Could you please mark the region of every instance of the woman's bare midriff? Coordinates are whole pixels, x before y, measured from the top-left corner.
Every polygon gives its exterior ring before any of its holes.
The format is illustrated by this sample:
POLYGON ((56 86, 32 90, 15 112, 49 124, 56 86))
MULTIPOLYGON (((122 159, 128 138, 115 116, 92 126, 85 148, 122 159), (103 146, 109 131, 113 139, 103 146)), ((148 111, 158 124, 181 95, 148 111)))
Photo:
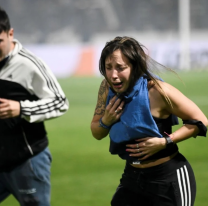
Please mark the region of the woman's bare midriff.
POLYGON ((176 152, 170 156, 169 156, 162 158, 154 160, 144 161, 143 160, 141 164, 135 164, 137 165, 133 164, 130 165, 136 168, 147 168, 156 166, 164 163, 170 160, 178 154, 178 151, 176 152))

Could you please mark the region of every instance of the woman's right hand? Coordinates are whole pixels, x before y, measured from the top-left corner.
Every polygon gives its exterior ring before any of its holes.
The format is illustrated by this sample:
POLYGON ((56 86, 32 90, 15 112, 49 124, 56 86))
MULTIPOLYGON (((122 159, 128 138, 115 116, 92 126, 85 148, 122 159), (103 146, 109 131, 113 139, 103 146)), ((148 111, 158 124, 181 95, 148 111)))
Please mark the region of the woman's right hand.
POLYGON ((121 115, 122 115, 125 102, 123 102, 125 101, 121 99, 123 98, 118 98, 118 96, 116 95, 111 99, 110 99, 109 103, 106 107, 104 115, 102 118, 102 121, 105 125, 110 126, 119 120, 121 115))

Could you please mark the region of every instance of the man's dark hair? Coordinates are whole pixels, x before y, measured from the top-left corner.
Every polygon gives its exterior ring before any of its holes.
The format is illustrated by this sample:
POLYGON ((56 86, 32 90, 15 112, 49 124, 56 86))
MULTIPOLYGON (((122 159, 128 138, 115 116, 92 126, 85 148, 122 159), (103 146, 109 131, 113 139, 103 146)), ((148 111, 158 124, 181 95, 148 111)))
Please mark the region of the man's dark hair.
POLYGON ((4 32, 8 32, 11 28, 10 21, 8 16, 5 10, 1 7, 0 8, 0 32, 1 34, 4 30, 4 32))

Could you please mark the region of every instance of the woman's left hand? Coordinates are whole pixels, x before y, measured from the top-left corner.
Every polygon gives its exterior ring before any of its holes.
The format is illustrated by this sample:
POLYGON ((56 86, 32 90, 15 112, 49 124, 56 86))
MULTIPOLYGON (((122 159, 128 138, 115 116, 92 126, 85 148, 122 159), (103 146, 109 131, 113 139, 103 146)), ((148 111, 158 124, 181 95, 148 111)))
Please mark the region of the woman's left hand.
POLYGON ((151 137, 145 137, 147 138, 143 138, 135 140, 138 143, 134 144, 130 144, 126 145, 127 147, 126 151, 130 152, 130 156, 134 157, 138 157, 138 160, 144 160, 161 150, 165 148, 166 146, 166 142, 165 138, 151 137))

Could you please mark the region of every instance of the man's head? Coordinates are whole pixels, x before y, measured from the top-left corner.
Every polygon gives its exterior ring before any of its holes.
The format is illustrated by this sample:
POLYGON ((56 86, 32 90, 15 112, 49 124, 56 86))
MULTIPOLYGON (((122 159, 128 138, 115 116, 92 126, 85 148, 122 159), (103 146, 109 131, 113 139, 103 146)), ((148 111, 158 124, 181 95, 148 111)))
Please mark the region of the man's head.
POLYGON ((8 16, 4 9, 3 10, 0 6, 0 61, 4 59, 9 53, 13 48, 14 47, 13 40, 13 30, 10 25, 10 21, 8 16))

